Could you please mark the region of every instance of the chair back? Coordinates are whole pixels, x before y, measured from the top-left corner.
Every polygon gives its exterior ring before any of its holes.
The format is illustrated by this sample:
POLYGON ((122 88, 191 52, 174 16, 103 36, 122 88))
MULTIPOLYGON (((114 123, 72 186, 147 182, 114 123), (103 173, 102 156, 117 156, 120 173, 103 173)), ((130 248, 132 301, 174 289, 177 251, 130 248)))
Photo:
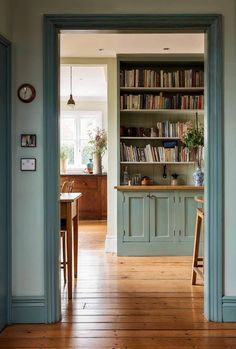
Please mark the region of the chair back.
POLYGON ((68 184, 69 182, 68 181, 64 181, 61 186, 60 191, 62 193, 68 192, 68 184))
POLYGON ((74 185, 74 181, 68 181, 68 186, 67 186, 69 194, 70 193, 74 192, 73 191, 74 185))

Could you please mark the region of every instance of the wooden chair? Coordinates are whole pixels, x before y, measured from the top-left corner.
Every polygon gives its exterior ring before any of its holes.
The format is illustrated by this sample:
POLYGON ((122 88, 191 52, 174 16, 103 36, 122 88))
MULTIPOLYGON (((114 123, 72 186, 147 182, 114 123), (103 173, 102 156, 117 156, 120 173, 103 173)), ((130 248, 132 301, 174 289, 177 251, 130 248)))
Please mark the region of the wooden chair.
POLYGON ((67 188, 67 189, 69 193, 73 192, 74 185, 74 181, 68 181, 67 188))
POLYGON ((203 248, 204 230, 204 209, 202 208, 197 208, 196 211, 196 220, 195 229, 194 248, 193 252, 192 273, 191 281, 192 285, 196 285, 196 281, 197 275, 201 277, 204 281, 204 270, 203 272, 204 264, 204 257, 199 255, 199 251, 201 232, 202 232, 202 256, 203 254, 204 250, 203 252, 204 246, 203 248))
MULTIPOLYGON (((60 236, 61 240, 62 258, 61 265, 61 269, 63 269, 64 281, 65 284, 66 282, 66 263, 67 265, 66 259, 67 261, 66 254, 66 221, 61 219, 60 236)), ((74 182, 75 181, 64 181, 61 187, 61 192, 73 192, 74 182)))
POLYGON ((61 186, 60 188, 60 192, 63 193, 68 192, 68 181, 64 181, 61 186))

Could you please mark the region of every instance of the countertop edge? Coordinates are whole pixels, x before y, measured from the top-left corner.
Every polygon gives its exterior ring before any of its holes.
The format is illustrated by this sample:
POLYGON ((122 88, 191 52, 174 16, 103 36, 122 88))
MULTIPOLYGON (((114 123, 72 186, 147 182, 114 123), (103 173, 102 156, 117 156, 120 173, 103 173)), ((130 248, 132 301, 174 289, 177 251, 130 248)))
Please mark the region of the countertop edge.
POLYGON ((204 186, 200 186, 184 185, 175 186, 167 185, 158 185, 140 186, 127 186, 123 185, 121 186, 115 186, 114 189, 116 189, 119 191, 143 191, 162 190, 174 190, 172 191, 181 190, 204 190, 204 186))
POLYGON ((107 176, 107 173, 98 174, 94 174, 80 173, 60 173, 60 176, 81 176, 94 177, 107 176))

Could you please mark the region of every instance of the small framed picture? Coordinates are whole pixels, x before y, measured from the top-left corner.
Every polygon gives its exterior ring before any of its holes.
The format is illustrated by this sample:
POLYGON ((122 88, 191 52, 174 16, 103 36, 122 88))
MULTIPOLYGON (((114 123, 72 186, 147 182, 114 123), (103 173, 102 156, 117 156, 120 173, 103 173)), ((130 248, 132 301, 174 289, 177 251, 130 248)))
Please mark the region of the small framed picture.
POLYGON ((36 135, 34 134, 21 134, 21 147, 36 147, 36 135))
POLYGON ((21 158, 20 161, 20 167, 21 171, 36 171, 36 159, 34 158, 21 158))

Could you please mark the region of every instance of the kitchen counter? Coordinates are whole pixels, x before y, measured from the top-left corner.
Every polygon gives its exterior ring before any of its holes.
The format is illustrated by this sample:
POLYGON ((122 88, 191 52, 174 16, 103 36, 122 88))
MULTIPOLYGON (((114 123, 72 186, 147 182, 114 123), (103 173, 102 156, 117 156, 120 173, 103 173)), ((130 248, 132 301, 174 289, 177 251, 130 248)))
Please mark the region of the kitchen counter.
POLYGON ((95 176, 107 176, 107 173, 97 174, 81 173, 60 173, 60 176, 90 176, 88 177, 95 176))
POLYGON ((145 191, 164 190, 172 190, 170 191, 179 190, 204 190, 204 186, 183 185, 174 186, 168 185, 158 185, 140 186, 134 186, 122 185, 113 187, 119 191, 145 191))

